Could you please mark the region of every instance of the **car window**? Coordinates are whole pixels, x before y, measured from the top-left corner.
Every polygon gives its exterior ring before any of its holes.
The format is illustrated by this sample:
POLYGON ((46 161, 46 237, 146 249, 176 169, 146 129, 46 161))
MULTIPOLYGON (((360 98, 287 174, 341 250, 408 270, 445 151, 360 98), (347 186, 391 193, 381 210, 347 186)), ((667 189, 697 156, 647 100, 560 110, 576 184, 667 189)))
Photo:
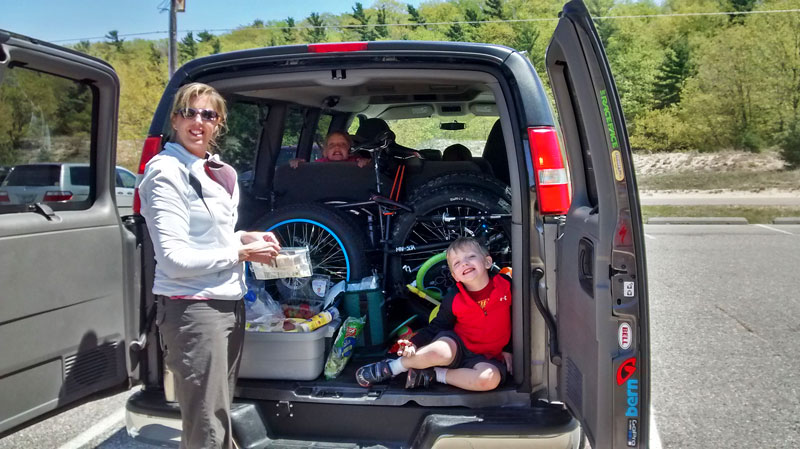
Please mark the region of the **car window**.
POLYGON ((218 147, 224 161, 233 166, 240 174, 252 168, 257 150, 264 120, 268 111, 267 107, 259 104, 242 102, 230 102, 227 117, 227 131, 220 137, 218 147))
POLYGON ((415 149, 436 149, 442 151, 452 144, 460 144, 466 146, 474 156, 481 156, 488 136, 494 124, 497 120, 497 116, 460 116, 452 118, 444 117, 418 118, 390 120, 385 120, 394 133, 398 144, 415 149), (454 124, 464 124, 464 129, 442 129, 442 124, 454 124))
POLYGON ((87 83, 77 81, 19 66, 13 66, 5 69, 0 81, 0 141, 0 165, 12 167, 0 188, 0 213, 13 213, 27 210, 27 205, 40 202, 47 203, 55 210, 88 208, 92 204, 94 188, 90 168, 94 93, 87 83), (74 173, 62 175, 62 169, 76 163, 85 165, 74 173), (72 177, 79 184, 67 184, 72 177))
POLYGON ((60 166, 56 165, 21 165, 12 168, 3 185, 13 187, 23 187, 58 186, 60 179, 60 166))
POLYGON ((90 170, 88 166, 75 166, 69 167, 70 177, 70 184, 77 186, 89 186, 91 183, 90 170))
POLYGON ((117 168, 116 171, 116 186, 124 188, 135 188, 136 181, 136 177, 131 173, 123 169, 117 168))
POLYGON ((332 119, 332 115, 323 113, 320 116, 315 133, 314 142, 310 160, 313 161, 322 157, 322 148, 324 145, 325 138, 330 130, 330 126, 332 119))
POLYGON ((296 157, 298 145, 304 121, 305 110, 295 107, 290 107, 287 113, 286 121, 282 138, 280 151, 276 165, 282 165, 287 164, 289 160, 296 157))

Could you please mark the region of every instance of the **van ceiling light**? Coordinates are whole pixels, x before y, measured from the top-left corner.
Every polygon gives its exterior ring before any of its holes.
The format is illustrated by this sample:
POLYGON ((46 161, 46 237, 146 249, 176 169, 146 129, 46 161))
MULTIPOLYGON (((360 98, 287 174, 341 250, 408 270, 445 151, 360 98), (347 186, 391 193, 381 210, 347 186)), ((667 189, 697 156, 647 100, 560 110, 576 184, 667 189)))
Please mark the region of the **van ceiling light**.
POLYGON ((308 44, 308 51, 312 53, 347 52, 360 51, 367 50, 367 42, 352 42, 350 43, 324 43, 308 44))

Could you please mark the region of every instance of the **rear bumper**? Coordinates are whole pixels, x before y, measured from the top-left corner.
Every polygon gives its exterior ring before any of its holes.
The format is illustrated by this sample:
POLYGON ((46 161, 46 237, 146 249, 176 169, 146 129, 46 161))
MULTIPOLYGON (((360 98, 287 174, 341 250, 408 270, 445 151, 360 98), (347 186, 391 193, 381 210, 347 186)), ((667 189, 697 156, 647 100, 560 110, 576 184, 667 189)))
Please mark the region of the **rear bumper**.
MULTIPOLYGON (((232 412, 235 437, 241 448, 307 447, 315 442, 327 442, 353 448, 378 445, 390 448, 430 448, 443 449, 467 447, 478 448, 561 448, 578 449, 581 439, 581 431, 577 421, 566 411, 557 407, 517 407, 478 409, 443 407, 344 405, 279 401, 242 401, 236 400, 232 412)), ((126 424, 129 435, 139 441, 165 446, 177 446, 180 440, 180 413, 176 404, 166 402, 161 391, 140 391, 131 396, 126 406, 126 424)))

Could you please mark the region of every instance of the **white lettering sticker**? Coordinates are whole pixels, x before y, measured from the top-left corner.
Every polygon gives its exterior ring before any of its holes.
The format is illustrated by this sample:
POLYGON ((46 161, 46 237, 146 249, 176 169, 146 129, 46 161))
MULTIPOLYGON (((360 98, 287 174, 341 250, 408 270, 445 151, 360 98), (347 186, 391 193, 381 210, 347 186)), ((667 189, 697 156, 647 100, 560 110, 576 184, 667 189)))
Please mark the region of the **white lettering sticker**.
POLYGON ((634 295, 634 282, 632 281, 625 281, 623 285, 623 295, 626 297, 633 297, 634 295))

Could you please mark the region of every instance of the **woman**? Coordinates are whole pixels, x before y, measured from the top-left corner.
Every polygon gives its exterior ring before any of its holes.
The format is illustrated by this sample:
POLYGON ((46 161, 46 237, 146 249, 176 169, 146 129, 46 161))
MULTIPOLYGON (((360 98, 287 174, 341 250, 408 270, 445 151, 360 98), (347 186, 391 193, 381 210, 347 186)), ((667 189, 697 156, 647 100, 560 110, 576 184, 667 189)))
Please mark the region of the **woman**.
POLYGON ((179 88, 172 106, 171 123, 174 134, 163 150, 148 163, 140 187, 141 213, 145 218, 155 251, 156 267, 153 291, 158 301, 158 324, 166 350, 165 364, 175 376, 176 391, 182 418, 181 448, 232 448, 230 409, 244 335, 244 305, 241 299, 245 292, 243 261, 271 262, 281 248, 272 233, 234 231, 239 197, 235 170, 208 152, 225 126, 226 110, 224 100, 214 88, 200 83, 192 83, 179 88))

